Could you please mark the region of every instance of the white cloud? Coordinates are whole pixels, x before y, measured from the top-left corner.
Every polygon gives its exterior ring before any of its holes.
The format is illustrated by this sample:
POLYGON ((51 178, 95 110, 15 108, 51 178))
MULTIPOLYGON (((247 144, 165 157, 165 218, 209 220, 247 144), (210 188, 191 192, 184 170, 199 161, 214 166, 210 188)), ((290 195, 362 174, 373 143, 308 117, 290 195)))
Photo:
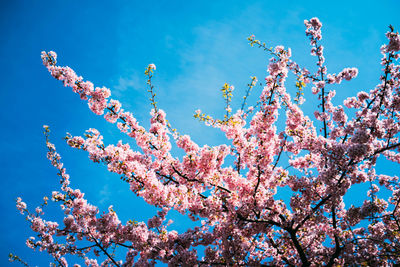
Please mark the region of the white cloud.
POLYGON ((99 193, 99 198, 100 198, 99 202, 100 204, 104 204, 109 200, 111 193, 109 187, 109 183, 105 183, 103 187, 99 193))
POLYGON ((127 76, 120 76, 117 81, 113 87, 113 93, 118 97, 122 95, 125 91, 130 90, 134 90, 138 91, 143 89, 143 80, 141 76, 140 76, 135 72, 131 72, 131 74, 127 76))

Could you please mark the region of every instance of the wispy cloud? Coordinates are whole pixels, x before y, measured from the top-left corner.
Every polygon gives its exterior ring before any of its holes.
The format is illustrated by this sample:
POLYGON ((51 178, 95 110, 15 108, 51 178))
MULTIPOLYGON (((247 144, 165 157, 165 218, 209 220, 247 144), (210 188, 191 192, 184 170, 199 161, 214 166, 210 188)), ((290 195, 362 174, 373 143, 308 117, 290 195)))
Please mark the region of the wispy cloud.
POLYGON ((111 193, 110 189, 109 188, 109 184, 107 183, 105 183, 103 187, 99 193, 99 198, 100 198, 99 202, 100 204, 104 204, 109 200, 111 193))
POLYGON ((159 93, 160 97, 160 104, 166 111, 170 120, 178 130, 191 135, 201 143, 224 142, 219 132, 210 130, 206 135, 199 133, 204 133, 205 128, 201 127, 201 123, 191 118, 194 111, 199 108, 205 112, 218 118, 223 117, 223 101, 220 91, 223 84, 227 82, 235 86, 234 94, 236 103, 234 108, 238 106, 237 103, 241 101, 251 75, 264 76, 266 67, 267 57, 264 57, 262 52, 250 47, 246 38, 253 33, 260 30, 258 27, 249 27, 251 18, 255 21, 262 20, 261 15, 254 17, 256 7, 251 7, 239 17, 215 21, 208 21, 194 28, 192 32, 193 38, 182 45, 182 41, 176 36, 167 38, 165 46, 178 51, 176 61, 178 74, 172 79, 161 80, 159 93))
POLYGON ((138 91, 143 89, 143 80, 142 75, 138 75, 136 72, 132 72, 127 76, 120 76, 116 82, 114 84, 113 88, 113 92, 116 96, 120 97, 125 91, 130 90, 134 90, 138 91))

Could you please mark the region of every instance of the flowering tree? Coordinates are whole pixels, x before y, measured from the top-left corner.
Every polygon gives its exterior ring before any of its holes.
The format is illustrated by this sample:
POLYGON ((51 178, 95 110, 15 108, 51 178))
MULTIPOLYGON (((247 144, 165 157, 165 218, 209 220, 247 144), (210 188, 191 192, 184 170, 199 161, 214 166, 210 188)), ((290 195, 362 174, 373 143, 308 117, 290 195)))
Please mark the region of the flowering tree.
MULTIPOLYGON (((200 147, 186 135, 182 135, 172 128, 163 111, 157 107, 152 82, 155 65, 150 64, 145 72, 153 106, 149 131, 140 126, 133 115, 122 108, 120 102, 113 100, 109 89, 97 87, 76 74, 71 68, 57 66, 55 52, 42 52, 42 61, 53 77, 63 82, 88 103, 90 109, 118 127, 121 132, 134 139, 140 151, 135 151, 127 144, 105 145, 101 134, 95 129, 90 129, 82 136, 66 136, 68 146, 87 151, 92 161, 107 165, 109 171, 120 174, 132 192, 161 211, 146 223, 131 221, 123 224, 111 207, 100 215, 97 207, 89 203, 79 189, 71 189, 68 175, 54 146, 49 140, 49 128, 44 126, 49 159, 61 178, 61 190, 52 192, 52 201, 59 202, 66 215, 62 223, 43 220, 42 206, 31 212, 19 197, 16 206, 26 217, 37 236, 27 239, 27 245, 31 248, 46 251, 53 256, 56 265, 67 266, 67 254, 82 258, 87 266, 151 266, 158 261, 173 265, 286 266, 334 266, 347 265, 390 266, 400 263, 400 192, 399 177, 376 173, 377 159, 381 157, 400 164, 399 120, 400 116, 400 65, 396 65, 399 58, 400 36, 391 26, 387 34, 388 44, 382 46, 382 73, 379 84, 368 92, 363 91, 343 101, 343 105, 336 106, 331 102, 335 95, 334 84, 357 77, 357 68, 346 68, 338 74, 328 74, 321 44, 321 23, 316 17, 304 22, 311 45, 311 54, 316 57, 317 71, 313 73, 297 65, 291 58, 291 50, 280 46, 268 48, 253 36, 249 37, 250 44, 268 51, 272 56, 262 92, 255 106, 246 108, 246 100, 258 80, 253 76, 241 107, 235 114, 230 107, 233 87, 225 83, 222 90, 226 105, 224 119, 217 120, 197 110, 194 117, 224 132, 231 145, 207 146, 200 147), (196 221, 200 220, 199 226, 182 233, 169 230, 166 215, 172 208, 196 221), (352 186, 361 183, 370 185, 368 196, 360 207, 344 203, 344 197, 352 186), (320 103, 315 109, 314 122, 299 108, 304 101, 302 90, 309 83, 320 103), (297 78, 295 95, 291 95, 284 84, 290 71, 297 78), (171 137, 185 153, 181 160, 171 155, 171 137), (290 201, 284 202, 277 193, 279 187, 291 189, 290 201), (126 256, 121 261, 114 252, 118 249, 125 250, 126 256), (235 157, 234 165, 228 166, 224 162, 228 155, 235 157), (279 117, 284 119, 284 130, 276 126, 279 117), (377 193, 384 189, 385 194, 377 193)), ((18 256, 10 255, 10 259, 22 261, 18 256)))

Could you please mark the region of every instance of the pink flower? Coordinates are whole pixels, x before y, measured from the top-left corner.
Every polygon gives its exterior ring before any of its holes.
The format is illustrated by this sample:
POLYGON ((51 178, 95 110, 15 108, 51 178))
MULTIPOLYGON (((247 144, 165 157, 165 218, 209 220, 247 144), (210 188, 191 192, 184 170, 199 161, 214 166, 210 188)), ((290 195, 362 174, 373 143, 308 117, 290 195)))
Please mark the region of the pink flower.
POLYGON ((346 68, 341 72, 340 72, 338 76, 342 77, 348 81, 356 77, 358 73, 358 69, 356 68, 346 68))
POLYGON ((19 197, 18 197, 16 201, 17 202, 16 206, 17 208, 20 212, 22 214, 24 213, 27 207, 26 203, 21 201, 23 200, 19 197))
POLYGON ((151 70, 156 70, 156 68, 155 64, 152 63, 148 65, 148 69, 151 70))
POLYGON ((385 47, 386 52, 398 52, 400 49, 400 37, 398 32, 396 33, 392 32, 388 32, 386 35, 389 40, 389 44, 385 47))

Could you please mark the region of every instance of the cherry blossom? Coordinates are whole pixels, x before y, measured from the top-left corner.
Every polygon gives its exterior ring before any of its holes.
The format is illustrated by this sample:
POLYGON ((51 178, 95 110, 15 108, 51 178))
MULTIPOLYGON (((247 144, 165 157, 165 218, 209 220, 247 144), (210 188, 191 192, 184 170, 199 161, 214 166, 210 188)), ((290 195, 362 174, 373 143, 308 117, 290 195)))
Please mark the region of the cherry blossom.
MULTIPOLYGON (((76 255, 87 266, 151 266, 161 262, 174 266, 212 266, 216 265, 229 266, 397 266, 400 262, 400 190, 399 177, 377 172, 378 159, 400 164, 400 67, 398 63, 400 44, 399 34, 391 27, 387 34, 388 44, 382 47, 382 73, 375 88, 350 95, 338 106, 333 100, 336 93, 334 88, 357 77, 358 69, 346 67, 338 74, 329 72, 323 53, 321 23, 316 17, 304 22, 317 68, 314 74, 291 60, 292 51, 282 46, 268 48, 253 35, 248 39, 251 45, 258 47, 272 55, 266 67, 267 73, 258 102, 249 108, 245 108, 247 98, 258 80, 252 76, 241 108, 234 112, 231 102, 234 85, 224 84, 221 90, 226 103, 224 119, 215 119, 197 110, 194 116, 208 125, 223 131, 229 143, 216 146, 198 145, 190 136, 178 133, 170 124, 164 111, 157 106, 152 78, 156 69, 154 63, 147 66, 145 73, 153 107, 149 130, 141 126, 132 113, 125 111, 119 101, 111 98, 111 90, 104 87, 97 87, 76 74, 71 68, 58 66, 56 52, 42 52, 43 63, 53 77, 77 93, 95 114, 100 115, 137 143, 138 151, 134 150, 128 143, 107 144, 98 129, 89 129, 81 136, 67 135, 66 142, 70 147, 86 151, 91 161, 106 165, 109 171, 121 175, 133 193, 159 209, 158 213, 146 222, 121 221, 112 206, 103 212, 89 201, 81 190, 70 188, 70 178, 55 147, 49 140, 49 126, 44 126, 48 158, 60 177, 60 189, 51 193, 51 200, 60 204, 65 216, 61 222, 45 220, 44 216, 48 198, 44 198, 42 206, 32 209, 18 197, 16 207, 25 216, 36 236, 29 237, 26 243, 28 247, 49 253, 59 266, 68 266, 67 255, 76 255), (170 229, 166 218, 170 210, 175 210, 199 224, 181 233, 170 229), (359 184, 369 185, 369 189, 359 205, 346 201, 353 187, 359 184), (318 103, 311 114, 306 114, 301 105, 305 99, 302 95, 308 84, 318 103), (288 84, 287 77, 293 74, 296 79, 297 92, 288 84), (181 159, 172 155, 173 145, 185 152, 181 159), (125 258, 118 258, 113 252, 116 248, 125 251, 125 258), (282 200, 282 189, 291 191, 288 200, 282 200), (235 157, 234 161, 230 166, 226 157, 235 157), (280 119, 285 122, 283 129, 279 123, 280 119)), ((17 256, 10 254, 10 260, 19 260, 17 256)))

